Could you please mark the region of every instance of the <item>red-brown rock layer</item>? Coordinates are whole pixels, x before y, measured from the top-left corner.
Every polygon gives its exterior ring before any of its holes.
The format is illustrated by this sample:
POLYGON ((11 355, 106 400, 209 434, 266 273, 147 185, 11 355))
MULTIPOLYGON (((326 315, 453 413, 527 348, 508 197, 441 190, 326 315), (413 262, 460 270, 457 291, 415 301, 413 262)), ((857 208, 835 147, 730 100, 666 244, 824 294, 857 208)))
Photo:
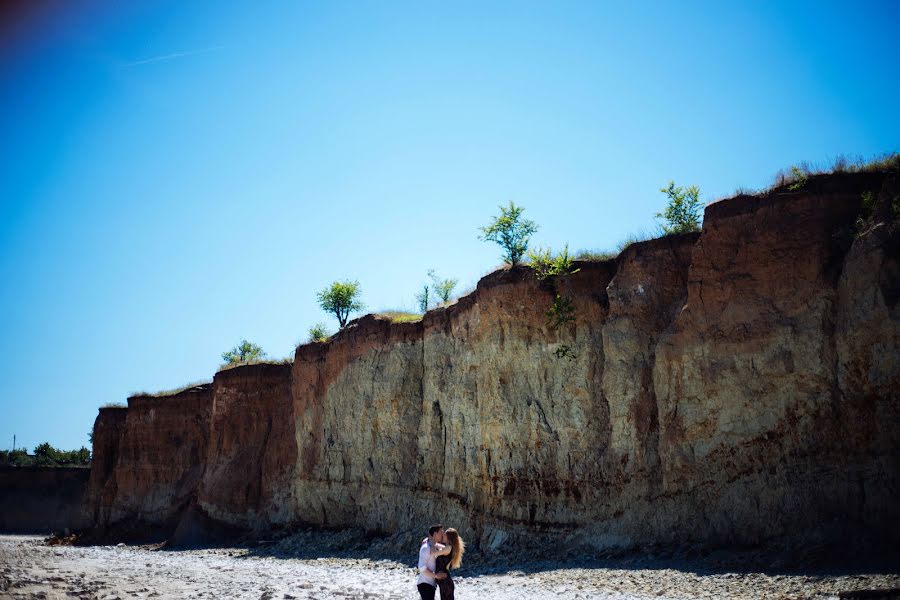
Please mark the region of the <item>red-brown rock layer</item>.
POLYGON ((209 516, 226 523, 248 529, 263 529, 295 520, 290 497, 291 477, 297 458, 291 390, 291 366, 286 364, 257 364, 233 368, 217 373, 213 383, 214 393, 206 468, 199 490, 199 508, 209 516))
POLYGON ((115 468, 119 453, 119 449, 125 429, 127 411, 126 407, 108 407, 100 409, 92 430, 92 458, 86 506, 88 517, 95 526, 100 527, 107 523, 115 501, 116 489, 115 468))
POLYGON ((210 411, 212 404, 212 387, 204 384, 165 397, 137 396, 129 398, 125 430, 119 448, 114 474, 117 490, 109 521, 138 523, 167 532, 174 526, 181 514, 196 496, 196 492, 206 466, 206 456, 210 427, 210 411))

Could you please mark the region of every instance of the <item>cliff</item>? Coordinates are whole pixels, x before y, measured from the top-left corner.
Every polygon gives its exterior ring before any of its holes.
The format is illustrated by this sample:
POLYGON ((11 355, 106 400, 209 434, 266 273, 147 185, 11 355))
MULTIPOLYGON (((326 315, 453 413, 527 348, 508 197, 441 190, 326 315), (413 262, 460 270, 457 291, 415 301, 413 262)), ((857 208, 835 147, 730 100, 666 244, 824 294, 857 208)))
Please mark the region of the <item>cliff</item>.
POLYGON ((105 407, 100 409, 93 427, 92 449, 92 457, 86 504, 88 518, 97 533, 101 532, 109 521, 110 514, 113 509, 116 495, 115 469, 124 432, 128 409, 124 407, 105 407))
POLYGON ((206 469, 198 493, 199 506, 209 516, 232 525, 253 530, 294 521, 290 498, 290 476, 297 459, 291 396, 290 365, 259 364, 238 367, 217 373, 213 383, 214 392, 206 469))
POLYGON ((900 229, 884 207, 894 196, 896 181, 882 172, 812 177, 800 190, 779 189, 761 196, 740 196, 708 206, 702 231, 633 244, 614 261, 578 262, 573 274, 539 281, 528 266, 501 270, 482 278, 474 292, 412 324, 370 315, 356 320, 328 341, 299 346, 292 365, 248 365, 216 374, 209 403, 188 404, 168 398, 131 399, 124 427, 102 411, 97 424, 109 430, 96 438, 91 507, 97 523, 108 524, 136 515, 173 530, 175 519, 254 532, 303 524, 397 532, 439 520, 456 525, 488 551, 523 533, 616 549, 657 544, 748 545, 769 542, 835 544, 848 534, 888 542, 899 542, 900 390, 900 229), (171 415, 164 431, 179 429, 198 452, 186 455, 184 442, 160 444, 161 425, 147 418, 150 409, 171 415), (546 312, 557 293, 572 300, 574 320, 552 328, 546 312), (880 193, 878 219, 860 223, 862 192, 880 193))
POLYGON ((88 486, 90 470, 84 467, 0 467, 0 533, 50 533, 68 528, 77 529, 89 526, 91 523, 81 509, 88 486))
POLYGON ((128 408, 102 409, 94 425, 94 458, 92 468, 89 511, 98 530, 114 537, 132 540, 156 539, 168 535, 177 524, 184 511, 194 502, 201 479, 206 469, 213 393, 212 386, 206 385, 187 389, 169 396, 135 396, 128 399, 128 408))

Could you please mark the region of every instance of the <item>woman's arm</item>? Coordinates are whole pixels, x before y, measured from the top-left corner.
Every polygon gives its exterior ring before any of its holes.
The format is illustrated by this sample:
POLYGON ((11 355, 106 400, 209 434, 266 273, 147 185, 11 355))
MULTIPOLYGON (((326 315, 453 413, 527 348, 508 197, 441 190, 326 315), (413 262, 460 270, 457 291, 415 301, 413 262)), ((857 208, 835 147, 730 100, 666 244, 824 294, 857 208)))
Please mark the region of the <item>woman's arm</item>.
POLYGON ((439 544, 435 544, 431 549, 431 554, 434 556, 439 556, 449 554, 453 548, 449 545, 439 544))

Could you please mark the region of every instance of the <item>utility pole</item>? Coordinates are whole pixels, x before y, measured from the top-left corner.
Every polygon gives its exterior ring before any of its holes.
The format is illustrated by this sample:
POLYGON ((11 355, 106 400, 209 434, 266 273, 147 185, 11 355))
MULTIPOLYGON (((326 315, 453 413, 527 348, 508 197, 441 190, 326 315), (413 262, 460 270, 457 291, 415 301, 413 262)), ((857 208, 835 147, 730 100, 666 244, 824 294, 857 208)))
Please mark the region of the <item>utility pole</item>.
POLYGON ((12 451, 13 452, 15 451, 16 443, 16 435, 14 434, 13 444, 12 451))

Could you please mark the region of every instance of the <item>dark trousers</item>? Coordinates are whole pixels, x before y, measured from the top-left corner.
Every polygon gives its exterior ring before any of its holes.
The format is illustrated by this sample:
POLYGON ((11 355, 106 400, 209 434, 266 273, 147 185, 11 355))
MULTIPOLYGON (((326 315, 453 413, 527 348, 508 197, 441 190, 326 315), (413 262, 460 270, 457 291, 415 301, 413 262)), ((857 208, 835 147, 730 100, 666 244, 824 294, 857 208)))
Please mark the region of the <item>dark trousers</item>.
POLYGON ((417 585, 418 590, 422 599, 423 600, 434 600, 435 598, 436 588, 433 586, 426 583, 422 583, 417 585))
POLYGON ((453 580, 448 577, 448 578, 438 581, 440 592, 440 596, 441 600, 454 600, 454 596, 455 586, 453 580))

